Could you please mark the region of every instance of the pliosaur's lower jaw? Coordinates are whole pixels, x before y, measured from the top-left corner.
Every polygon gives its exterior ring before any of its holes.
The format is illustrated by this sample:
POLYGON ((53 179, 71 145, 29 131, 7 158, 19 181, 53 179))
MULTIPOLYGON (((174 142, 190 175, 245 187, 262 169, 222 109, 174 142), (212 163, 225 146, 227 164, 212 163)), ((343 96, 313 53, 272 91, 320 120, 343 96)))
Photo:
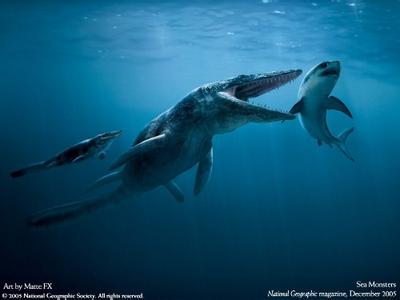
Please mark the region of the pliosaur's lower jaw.
POLYGON ((296 118, 295 115, 291 114, 287 112, 274 109, 271 109, 260 107, 260 111, 256 114, 252 121, 255 122, 268 122, 281 121, 292 120, 296 118))

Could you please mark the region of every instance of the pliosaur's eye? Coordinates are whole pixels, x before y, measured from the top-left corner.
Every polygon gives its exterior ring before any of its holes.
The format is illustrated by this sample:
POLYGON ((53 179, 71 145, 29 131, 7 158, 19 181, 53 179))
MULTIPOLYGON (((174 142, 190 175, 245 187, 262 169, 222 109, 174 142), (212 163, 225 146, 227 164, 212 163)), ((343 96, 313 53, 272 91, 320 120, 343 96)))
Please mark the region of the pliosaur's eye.
POLYGON ((318 66, 321 68, 326 68, 327 67, 327 63, 325 62, 322 63, 318 66))

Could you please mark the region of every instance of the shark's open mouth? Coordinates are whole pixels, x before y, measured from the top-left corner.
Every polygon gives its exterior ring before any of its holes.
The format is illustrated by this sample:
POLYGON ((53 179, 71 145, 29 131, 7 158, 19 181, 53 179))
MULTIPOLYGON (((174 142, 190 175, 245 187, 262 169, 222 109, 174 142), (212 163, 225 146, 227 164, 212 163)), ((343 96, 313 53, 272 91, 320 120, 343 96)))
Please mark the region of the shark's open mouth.
POLYGON ((272 90, 276 89, 283 85, 287 84, 297 78, 302 72, 301 70, 289 70, 291 71, 286 71, 269 73, 254 75, 249 78, 242 83, 239 83, 227 89, 225 92, 234 97, 240 100, 247 102, 249 98, 257 97, 272 90))
POLYGON ((319 75, 321 76, 339 76, 339 73, 337 69, 333 68, 329 69, 328 69, 324 71, 319 75))

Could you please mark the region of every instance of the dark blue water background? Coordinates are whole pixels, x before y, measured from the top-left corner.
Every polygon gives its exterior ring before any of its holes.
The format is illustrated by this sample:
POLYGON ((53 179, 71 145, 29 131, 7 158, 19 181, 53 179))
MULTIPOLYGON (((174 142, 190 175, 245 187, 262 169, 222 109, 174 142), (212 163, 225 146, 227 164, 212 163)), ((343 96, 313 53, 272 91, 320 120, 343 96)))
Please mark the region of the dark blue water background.
MULTIPOLYGON (((398 281, 400 267, 399 220, 400 120, 398 116, 400 105, 399 49, 400 1, 264 1, 120 2, 2 2, 0 12, 0 112, 1 160, 0 189, 1 281, 31 282, 52 281, 58 291, 143 292, 148 299, 263 299, 268 289, 343 290, 355 287, 355 280, 398 281), (318 62, 335 59, 342 62, 342 74, 332 94, 343 100, 354 114, 354 121, 334 112, 329 113, 328 124, 335 134, 351 126, 356 128, 347 145, 357 162, 348 161, 336 148, 318 147, 296 121, 266 124, 248 124, 234 132, 214 138, 214 166, 212 178, 200 196, 192 196, 195 171, 191 170, 175 179, 186 195, 186 201, 179 205, 163 187, 97 212, 64 226, 36 231, 25 226, 25 218, 38 210, 85 198, 84 188, 104 173, 111 162, 128 149, 136 135, 149 120, 176 103, 188 92, 201 84, 241 74, 298 68, 306 71, 318 62), (104 161, 94 160, 13 180, 7 175, 11 170, 47 158, 68 146, 100 132, 121 129, 125 132, 113 145, 104 161)), ((289 109, 295 103, 300 79, 256 100, 276 108, 289 109)))

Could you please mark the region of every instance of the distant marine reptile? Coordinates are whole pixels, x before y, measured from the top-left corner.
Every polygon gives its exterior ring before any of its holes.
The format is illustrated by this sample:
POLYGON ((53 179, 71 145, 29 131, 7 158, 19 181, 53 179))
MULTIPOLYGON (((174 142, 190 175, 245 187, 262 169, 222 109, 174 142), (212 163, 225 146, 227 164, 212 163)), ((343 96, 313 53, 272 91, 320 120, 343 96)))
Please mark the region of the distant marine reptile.
POLYGON ((267 92, 277 88, 295 79, 301 74, 301 70, 286 71, 238 76, 230 79, 204 85, 192 91, 181 101, 171 108, 154 119, 140 132, 131 149, 124 154, 111 166, 110 170, 121 169, 113 172, 99 179, 91 188, 97 187, 115 181, 120 183, 119 187, 110 194, 49 209, 39 213, 30 219, 29 223, 34 226, 45 226, 64 221, 81 215, 106 204, 118 201, 133 194, 148 191, 162 185, 179 201, 183 201, 184 197, 180 189, 174 181, 175 177, 198 164, 194 188, 194 194, 200 193, 210 176, 213 163, 212 139, 214 135, 230 132, 249 122, 270 122, 295 119, 294 115, 249 103, 249 98, 257 97, 267 92))
POLYGON ((303 127, 311 136, 317 140, 318 145, 326 144, 331 145, 336 145, 341 152, 348 158, 353 161, 355 161, 347 149, 345 143, 349 135, 353 132, 354 128, 347 129, 336 137, 329 131, 326 120, 327 110, 336 110, 341 112, 352 118, 351 112, 341 100, 333 96, 329 96, 339 77, 340 73, 340 64, 337 60, 330 62, 323 62, 312 68, 305 76, 299 88, 298 97, 299 101, 294 105, 290 111, 293 114, 300 113, 300 121, 303 127))
POLYGON ((45 161, 38 162, 18 170, 11 172, 10 176, 14 178, 23 176, 29 173, 42 171, 51 168, 68 164, 75 163, 94 157, 101 159, 105 158, 105 152, 111 144, 114 139, 121 135, 121 131, 113 131, 99 134, 92 138, 87 139, 77 144, 70 147, 64 151, 49 159, 45 161))

